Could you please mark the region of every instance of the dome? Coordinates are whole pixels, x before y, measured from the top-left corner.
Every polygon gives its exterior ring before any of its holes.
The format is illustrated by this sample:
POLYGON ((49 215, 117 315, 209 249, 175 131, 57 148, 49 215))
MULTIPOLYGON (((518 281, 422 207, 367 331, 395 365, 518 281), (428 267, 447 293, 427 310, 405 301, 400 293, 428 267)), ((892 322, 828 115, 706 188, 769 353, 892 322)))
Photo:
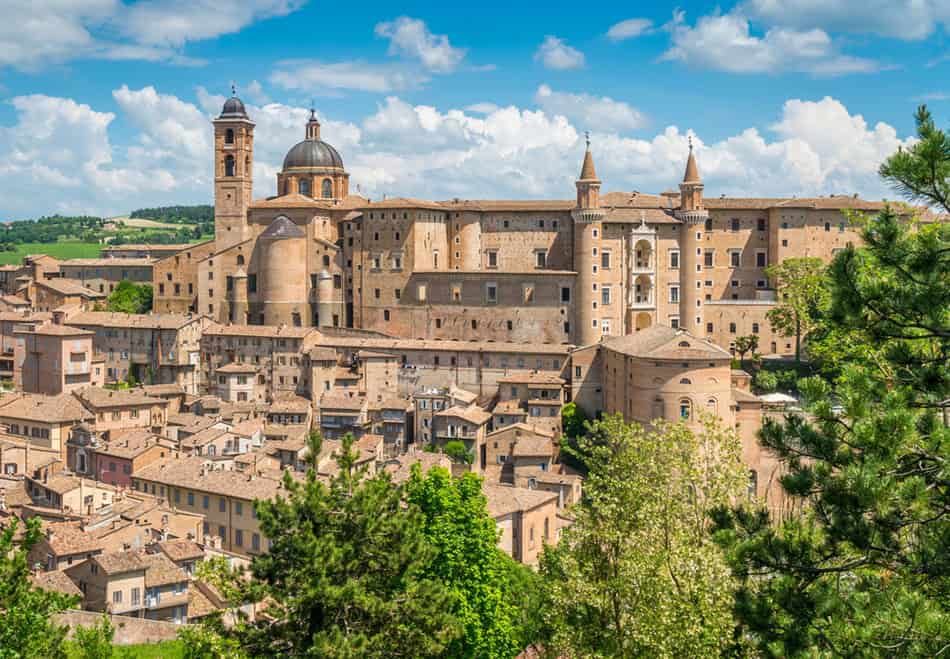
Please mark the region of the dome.
POLYGON ((276 218, 260 236, 260 239, 279 240, 297 238, 305 238, 305 232, 291 220, 285 216, 281 215, 276 218))
POLYGON ((342 158, 335 148, 329 144, 318 139, 306 139, 293 146, 288 152, 283 162, 283 171, 293 168, 343 168, 342 158))
POLYGON ((234 95, 225 101, 220 118, 247 118, 247 115, 245 107, 242 101, 234 95))

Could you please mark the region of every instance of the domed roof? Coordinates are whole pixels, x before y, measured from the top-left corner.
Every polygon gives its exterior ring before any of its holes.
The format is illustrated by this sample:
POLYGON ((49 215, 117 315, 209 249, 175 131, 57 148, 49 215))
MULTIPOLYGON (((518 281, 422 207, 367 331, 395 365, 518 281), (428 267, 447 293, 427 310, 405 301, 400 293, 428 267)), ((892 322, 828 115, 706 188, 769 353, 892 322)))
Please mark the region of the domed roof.
POLYGON ((279 240, 305 237, 305 232, 291 220, 285 216, 281 215, 276 218, 260 236, 261 239, 279 240))
POLYGON ((237 96, 232 96, 225 101, 220 118, 247 118, 247 115, 245 107, 242 101, 237 96))
POLYGON ((342 158, 335 148, 329 144, 319 139, 307 139, 298 143, 289 150, 283 162, 283 169, 287 170, 291 168, 343 168, 342 158))

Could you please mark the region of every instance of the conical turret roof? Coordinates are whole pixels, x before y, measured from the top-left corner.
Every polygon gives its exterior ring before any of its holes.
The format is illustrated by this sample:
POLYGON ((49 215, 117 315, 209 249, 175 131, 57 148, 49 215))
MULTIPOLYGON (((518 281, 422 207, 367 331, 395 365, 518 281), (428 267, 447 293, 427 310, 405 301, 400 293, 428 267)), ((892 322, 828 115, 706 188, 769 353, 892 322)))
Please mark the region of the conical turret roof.
POLYGON ((582 180, 597 180, 597 175, 595 169, 591 151, 588 147, 585 153, 582 168, 579 179, 582 180))
POLYGON ((692 141, 690 138, 689 154, 683 181, 685 183, 702 183, 699 173, 695 157, 693 151, 692 141))

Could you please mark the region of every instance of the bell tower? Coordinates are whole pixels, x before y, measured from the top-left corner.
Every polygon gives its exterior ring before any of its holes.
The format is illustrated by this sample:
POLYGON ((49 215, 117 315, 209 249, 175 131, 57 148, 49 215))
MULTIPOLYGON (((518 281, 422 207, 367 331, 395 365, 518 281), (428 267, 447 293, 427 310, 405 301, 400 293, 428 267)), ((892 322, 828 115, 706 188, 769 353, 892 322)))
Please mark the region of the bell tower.
POLYGON ((605 214, 599 203, 599 193, 601 182, 597 177, 591 152, 589 136, 585 136, 587 146, 579 178, 576 182, 577 202, 572 214, 574 222, 574 267, 577 274, 575 289, 575 308, 573 340, 578 345, 587 345, 598 342, 603 334, 595 307, 598 293, 594 288, 597 284, 598 276, 595 272, 596 260, 594 253, 602 235, 602 221, 605 214))
POLYGON ((214 129, 215 222, 215 234, 216 250, 227 248, 248 239, 247 212, 252 199, 253 139, 254 124, 247 115, 244 104, 236 95, 236 91, 232 85, 232 95, 224 104, 221 114, 213 121, 214 129))

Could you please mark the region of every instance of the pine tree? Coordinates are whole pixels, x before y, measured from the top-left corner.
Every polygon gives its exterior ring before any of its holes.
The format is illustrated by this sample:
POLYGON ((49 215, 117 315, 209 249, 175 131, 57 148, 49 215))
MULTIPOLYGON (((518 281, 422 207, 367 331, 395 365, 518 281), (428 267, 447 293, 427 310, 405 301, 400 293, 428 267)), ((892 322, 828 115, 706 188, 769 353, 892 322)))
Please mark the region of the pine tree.
POLYGON ((243 652, 253 657, 300 656, 325 657, 439 657, 461 632, 453 613, 456 602, 452 592, 432 575, 437 550, 426 540, 423 515, 415 508, 406 506, 402 490, 382 474, 367 479, 364 468, 357 468, 352 436, 346 436, 337 459, 340 471, 326 484, 316 475, 315 462, 319 452, 314 441, 310 451, 311 467, 302 483, 285 474, 284 484, 288 496, 254 504, 262 533, 273 542, 268 552, 252 560, 250 580, 245 583, 239 575, 230 575, 236 601, 265 602, 265 612, 256 622, 243 621, 227 633, 238 641, 243 652))
MULTIPOLYGON (((806 501, 804 516, 772 521, 764 511, 717 514, 717 537, 729 550, 734 571, 741 581, 736 603, 740 634, 753 640, 766 656, 938 656, 950 648, 950 431, 942 416, 950 390, 950 224, 909 225, 889 207, 863 227, 864 247, 844 250, 829 269, 830 304, 813 339, 822 355, 843 351, 848 357, 823 375, 801 382, 808 418, 798 415, 764 423, 761 443, 776 452, 789 468, 781 483, 787 492, 806 501)), ((922 108, 917 114, 919 142, 889 159, 881 168, 882 175, 914 198, 946 207, 950 161, 950 141, 922 108)))

